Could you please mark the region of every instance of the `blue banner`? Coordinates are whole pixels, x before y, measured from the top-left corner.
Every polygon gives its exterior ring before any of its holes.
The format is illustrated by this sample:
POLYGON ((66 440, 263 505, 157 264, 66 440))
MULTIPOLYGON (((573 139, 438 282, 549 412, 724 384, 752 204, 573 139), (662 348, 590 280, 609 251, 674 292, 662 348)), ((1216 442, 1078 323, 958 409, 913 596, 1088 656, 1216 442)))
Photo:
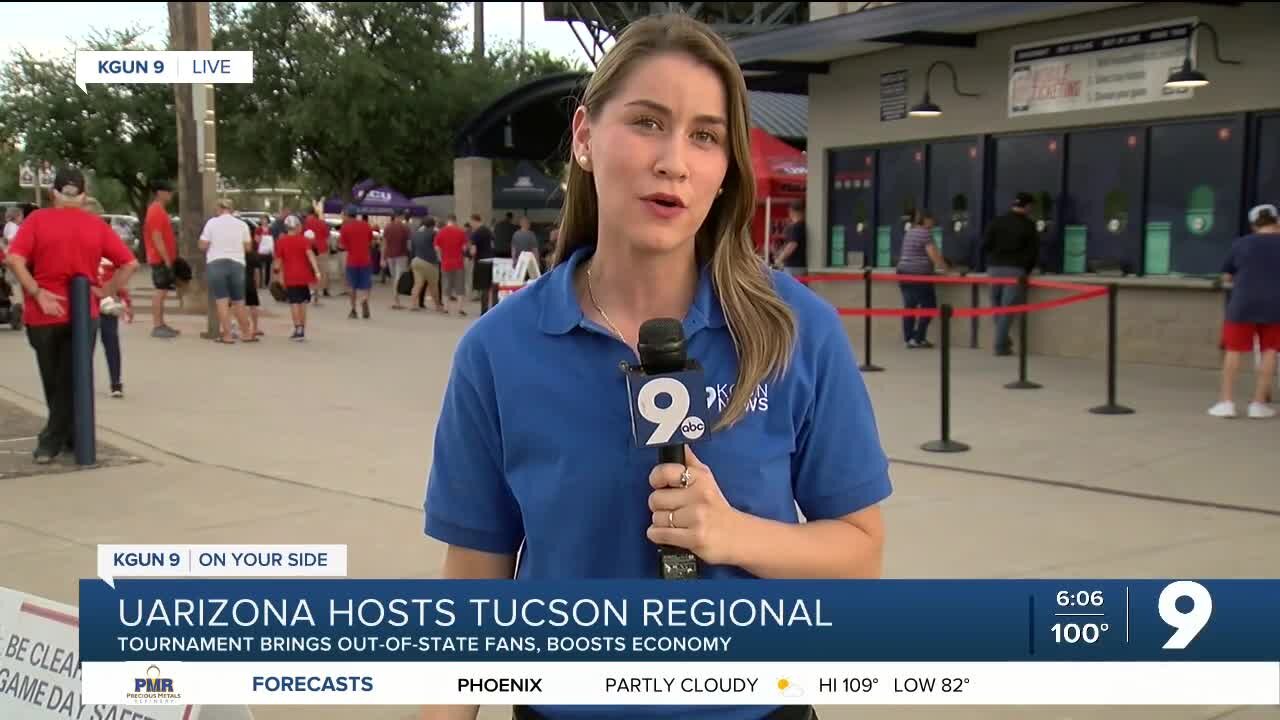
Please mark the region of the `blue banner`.
POLYGON ((725 581, 473 581, 321 579, 289 580, 118 580, 116 590, 96 578, 80 582, 80 649, 83 661, 712 661, 1280 661, 1280 581, 1063 580, 725 581))

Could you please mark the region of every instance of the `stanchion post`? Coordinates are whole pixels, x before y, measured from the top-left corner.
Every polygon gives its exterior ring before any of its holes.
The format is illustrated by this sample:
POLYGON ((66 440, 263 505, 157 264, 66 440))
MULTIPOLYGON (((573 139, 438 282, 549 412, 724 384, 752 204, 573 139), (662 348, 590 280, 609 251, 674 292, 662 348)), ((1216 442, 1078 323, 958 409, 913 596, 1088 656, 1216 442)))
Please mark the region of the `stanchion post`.
MULTIPOLYGON (((868 313, 864 318, 864 363, 859 369, 863 372, 883 372, 884 368, 874 365, 872 361, 872 317, 868 313)), ((868 267, 863 270, 864 292, 864 308, 868 310, 872 309, 872 268, 868 267)))
POLYGON ((96 464, 96 441, 93 378, 93 355, 94 333, 90 304, 93 300, 89 280, 85 275, 78 275, 72 278, 70 288, 70 310, 72 338, 71 342, 74 452, 77 464, 83 466, 96 464))
MULTIPOLYGON (((979 347, 978 342, 978 337, 980 329, 978 316, 975 315, 970 318, 970 341, 969 345, 970 349, 976 349, 979 347)), ((970 285, 970 308, 977 309, 980 305, 979 286, 975 283, 970 285)))
POLYGON ((1090 413, 1104 415, 1113 415, 1134 414, 1134 409, 1118 404, 1116 400, 1117 392, 1116 384, 1117 348, 1118 285, 1113 283, 1108 286, 1107 303, 1108 320, 1107 325, 1107 403, 1090 409, 1090 413))
MULTIPOLYGON (((1028 312, 1024 311, 1018 315, 1019 329, 1019 380, 1008 383, 1003 386, 1008 389, 1038 389, 1043 386, 1028 380, 1028 312)), ((1029 300, 1028 287, 1028 278, 1024 275, 1018 279, 1019 296, 1024 304, 1029 300)))
POLYGON ((951 320, 954 312, 951 304, 943 304, 940 313, 940 339, 941 343, 940 362, 940 375, 941 399, 940 414, 941 436, 939 440, 927 442, 920 447, 924 450, 931 452, 953 453, 967 451, 971 448, 963 443, 953 441, 950 436, 950 384, 951 320))

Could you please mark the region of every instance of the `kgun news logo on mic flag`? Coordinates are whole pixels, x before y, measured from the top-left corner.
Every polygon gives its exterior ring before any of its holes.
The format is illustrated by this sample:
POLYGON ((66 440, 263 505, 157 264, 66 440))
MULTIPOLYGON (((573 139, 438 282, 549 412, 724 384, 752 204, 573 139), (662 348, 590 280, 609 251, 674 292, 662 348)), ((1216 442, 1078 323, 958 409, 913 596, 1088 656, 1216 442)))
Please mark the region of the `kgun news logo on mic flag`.
POLYGON ((632 428, 637 447, 657 447, 694 441, 702 437, 707 428, 709 412, 704 403, 706 387, 702 370, 695 368, 672 373, 649 375, 635 370, 626 374, 631 403, 632 428))

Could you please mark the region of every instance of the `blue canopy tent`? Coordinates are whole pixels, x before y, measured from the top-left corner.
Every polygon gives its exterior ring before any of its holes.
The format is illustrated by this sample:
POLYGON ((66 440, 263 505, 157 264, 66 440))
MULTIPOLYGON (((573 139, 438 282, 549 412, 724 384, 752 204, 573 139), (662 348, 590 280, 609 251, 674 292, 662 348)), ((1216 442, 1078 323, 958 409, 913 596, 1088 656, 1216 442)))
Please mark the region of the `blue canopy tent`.
MULTIPOLYGON (((426 215, 428 211, 426 207, 417 204, 395 189, 377 185, 373 180, 367 180, 353 187, 353 199, 351 203, 357 215, 366 215, 387 216, 408 213, 415 216, 426 215)), ((325 201, 324 210, 326 214, 341 214, 346 206, 341 198, 330 198, 325 201)))

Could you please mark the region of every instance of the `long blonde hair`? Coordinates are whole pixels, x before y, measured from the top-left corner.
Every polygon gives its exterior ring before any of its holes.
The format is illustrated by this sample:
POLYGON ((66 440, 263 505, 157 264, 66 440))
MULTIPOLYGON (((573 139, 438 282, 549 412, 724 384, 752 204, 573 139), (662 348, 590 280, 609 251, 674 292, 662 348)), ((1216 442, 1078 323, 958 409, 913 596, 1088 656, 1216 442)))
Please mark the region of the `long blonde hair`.
MULTIPOLYGON (((796 326, 792 312, 775 291, 768 271, 754 251, 748 228, 755 209, 755 181, 751 161, 746 84, 727 44, 707 26, 683 14, 650 16, 630 24, 587 83, 580 103, 590 117, 597 118, 602 107, 614 96, 634 65, 659 53, 676 52, 685 53, 714 71, 720 78, 727 96, 730 161, 720 195, 694 238, 698 267, 710 263, 712 279, 738 356, 738 374, 731 398, 715 429, 729 427, 743 416, 748 401, 759 383, 785 372, 794 342, 796 326)), ((591 176, 570 158, 561 227, 552 265, 560 263, 580 247, 596 245, 598 227, 598 201, 591 176)))

